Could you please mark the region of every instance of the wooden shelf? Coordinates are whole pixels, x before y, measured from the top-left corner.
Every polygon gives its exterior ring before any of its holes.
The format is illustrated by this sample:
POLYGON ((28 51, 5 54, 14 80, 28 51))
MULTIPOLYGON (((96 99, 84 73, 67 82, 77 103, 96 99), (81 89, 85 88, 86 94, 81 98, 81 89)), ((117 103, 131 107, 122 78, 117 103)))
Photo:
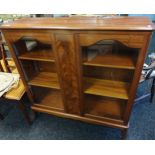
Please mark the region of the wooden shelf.
POLYGON ((115 99, 104 97, 97 96, 93 95, 86 95, 85 98, 85 114, 86 116, 97 117, 102 119, 103 116, 103 118, 106 117, 108 118, 122 120, 123 118, 123 114, 125 110, 126 103, 125 100, 115 99))
POLYGON ((123 55, 123 53, 117 54, 110 53, 108 54, 102 55, 100 54, 96 55, 96 57, 89 61, 84 62, 83 65, 91 66, 106 67, 114 68, 127 69, 133 69, 131 70, 135 69, 135 65, 133 59, 132 61, 132 57, 131 54, 125 53, 125 51, 123 55))
POLYGON ((56 73, 46 72, 41 72, 36 74, 34 75, 36 76, 32 76, 34 77, 30 79, 32 80, 29 80, 28 84, 30 85, 44 87, 51 88, 60 89, 60 88, 57 75, 56 73))
POLYGON ((46 108, 44 109, 48 108, 52 110, 63 111, 64 111, 64 107, 63 104, 61 94, 59 90, 55 90, 42 88, 37 87, 39 88, 35 88, 36 90, 35 89, 35 94, 37 101, 38 102, 32 105, 32 109, 35 108, 44 108, 42 109, 46 108))
POLYGON ((102 96, 111 97, 121 99, 128 99, 129 84, 125 82, 114 81, 110 80, 104 80, 92 78, 84 78, 84 84, 85 82, 84 89, 84 93, 89 94, 97 95, 102 96))
POLYGON ((54 62, 55 60, 54 59, 54 55, 51 49, 52 48, 47 48, 49 49, 39 49, 41 50, 37 49, 32 51, 28 51, 18 57, 19 59, 26 60, 32 60, 41 61, 54 62))

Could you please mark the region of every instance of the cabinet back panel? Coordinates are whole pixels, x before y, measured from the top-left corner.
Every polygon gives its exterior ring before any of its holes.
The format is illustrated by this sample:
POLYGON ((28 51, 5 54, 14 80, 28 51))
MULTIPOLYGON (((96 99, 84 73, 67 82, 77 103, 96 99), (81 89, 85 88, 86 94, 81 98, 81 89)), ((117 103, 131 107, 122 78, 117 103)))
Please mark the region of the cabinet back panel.
POLYGON ((26 75, 27 79, 31 79, 34 75, 40 72, 49 72, 56 73, 56 67, 54 63, 49 62, 33 61, 22 60, 21 63, 22 61, 21 65, 23 69, 23 70, 27 76, 26 75))
POLYGON ((121 69, 107 68, 102 67, 88 66, 84 66, 83 69, 83 75, 87 77, 92 77, 102 79, 111 80, 118 81, 131 82, 133 78, 134 71, 132 70, 121 69))
POLYGON ((126 101, 124 100, 108 98, 109 97, 104 97, 92 95, 85 95, 84 102, 84 113, 89 115, 93 115, 95 118, 95 116, 98 117, 108 117, 114 119, 122 120, 123 118, 124 112, 126 105, 126 101))
POLYGON ((40 60, 39 65, 40 71, 48 72, 52 72, 56 73, 56 69, 57 71, 55 63, 47 62, 41 62, 40 60))

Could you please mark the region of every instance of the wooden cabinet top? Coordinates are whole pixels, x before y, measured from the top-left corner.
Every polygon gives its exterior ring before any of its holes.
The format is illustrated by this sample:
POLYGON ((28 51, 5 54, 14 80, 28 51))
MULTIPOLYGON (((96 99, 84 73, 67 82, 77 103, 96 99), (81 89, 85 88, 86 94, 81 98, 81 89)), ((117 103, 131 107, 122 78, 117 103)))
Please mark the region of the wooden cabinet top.
POLYGON ((146 17, 121 17, 118 16, 114 17, 74 17, 50 18, 25 18, 21 19, 8 23, 3 24, 0 28, 1 29, 54 29, 73 30, 140 30, 151 31, 155 29, 155 27, 151 21, 146 17))

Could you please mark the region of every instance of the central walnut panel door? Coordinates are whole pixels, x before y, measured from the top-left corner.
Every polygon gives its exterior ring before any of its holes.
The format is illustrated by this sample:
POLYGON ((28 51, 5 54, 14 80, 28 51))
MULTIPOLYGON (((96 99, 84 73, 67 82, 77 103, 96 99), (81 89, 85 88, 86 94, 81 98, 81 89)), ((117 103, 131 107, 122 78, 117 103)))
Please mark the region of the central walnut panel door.
POLYGON ((55 45, 54 43, 54 48, 56 56, 56 62, 58 67, 59 77, 60 82, 62 90, 63 98, 66 112, 72 114, 76 114, 80 115, 81 111, 80 105, 81 101, 80 90, 80 86, 79 70, 78 60, 79 56, 77 56, 76 48, 74 39, 74 35, 70 34, 55 34, 54 39, 55 45))

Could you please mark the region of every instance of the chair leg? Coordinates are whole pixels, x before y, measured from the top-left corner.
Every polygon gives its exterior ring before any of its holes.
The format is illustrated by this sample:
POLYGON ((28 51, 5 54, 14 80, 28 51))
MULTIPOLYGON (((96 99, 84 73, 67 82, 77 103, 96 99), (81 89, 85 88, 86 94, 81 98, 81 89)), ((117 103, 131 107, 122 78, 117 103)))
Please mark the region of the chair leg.
POLYGON ((25 118, 28 124, 31 125, 32 123, 32 122, 29 115, 27 111, 27 109, 23 102, 20 100, 18 104, 18 105, 20 109, 24 115, 25 118))
POLYGON ((0 119, 3 120, 4 118, 4 117, 1 113, 0 115, 0 119))
POLYGON ((152 103, 155 91, 155 79, 154 77, 151 88, 151 93, 150 102, 152 103))

